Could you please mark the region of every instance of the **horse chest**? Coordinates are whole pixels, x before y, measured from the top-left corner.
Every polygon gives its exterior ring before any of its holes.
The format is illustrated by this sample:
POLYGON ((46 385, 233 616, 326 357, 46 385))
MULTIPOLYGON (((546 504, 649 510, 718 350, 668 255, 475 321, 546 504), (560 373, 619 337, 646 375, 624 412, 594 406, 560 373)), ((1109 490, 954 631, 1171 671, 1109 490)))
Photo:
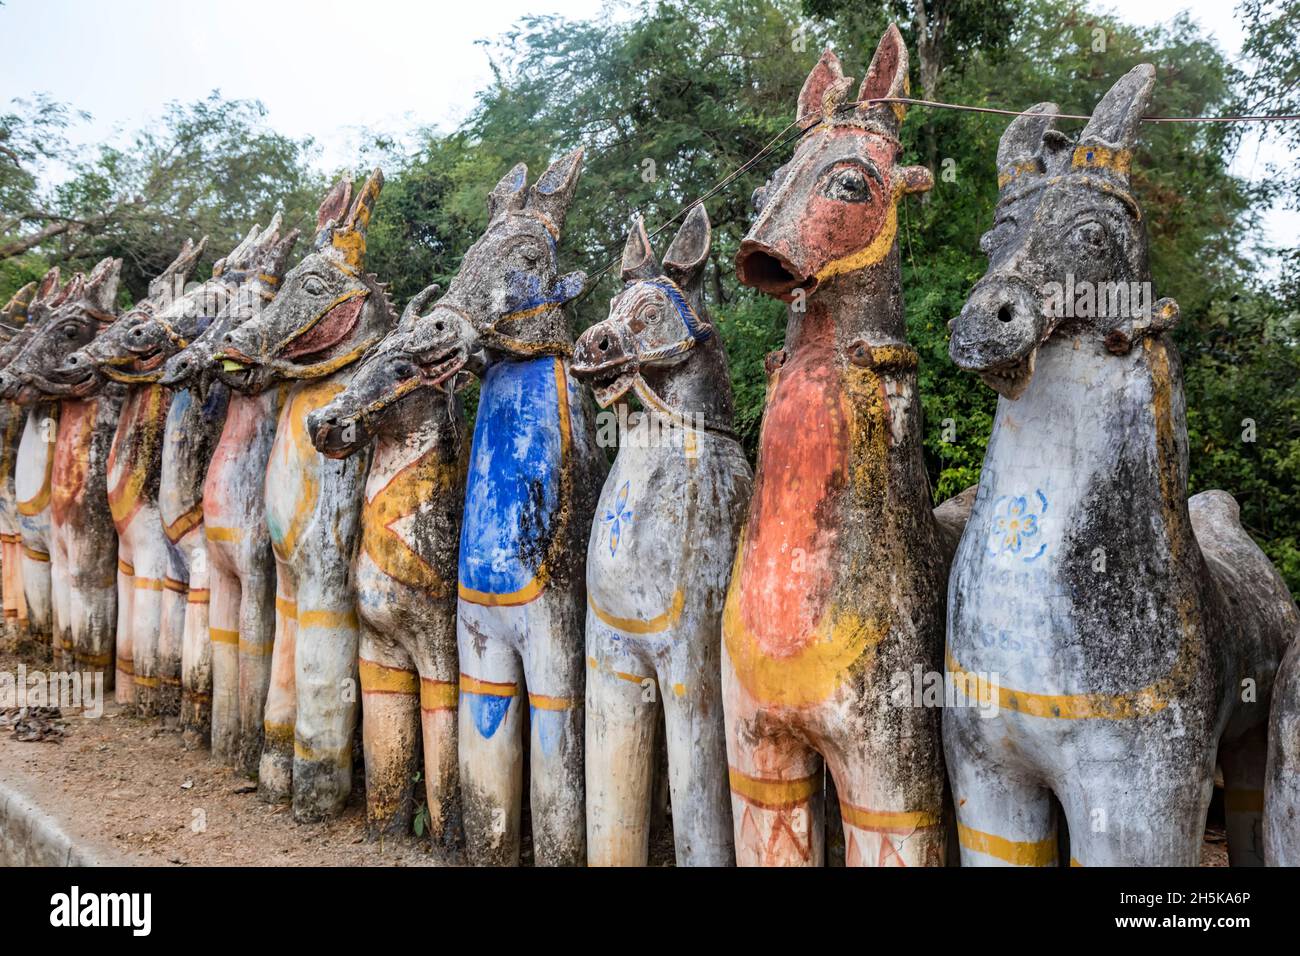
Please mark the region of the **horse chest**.
POLYGON ((225 411, 227 394, 223 387, 217 386, 210 390, 206 401, 201 401, 189 388, 173 392, 165 426, 158 497, 160 513, 166 535, 174 544, 203 520, 203 490, 206 464, 225 411))
POLYGON ((361 519, 361 552, 365 559, 358 563, 358 592, 363 607, 387 593, 401 596, 415 591, 423 600, 439 600, 454 594, 460 511, 463 500, 466 457, 445 461, 436 443, 414 451, 405 447, 388 448, 381 440, 368 476, 361 519))
POLYGON ((344 383, 329 381, 296 386, 289 394, 281 411, 265 475, 265 513, 272 546, 279 560, 291 562, 315 521, 322 498, 323 479, 327 470, 323 457, 314 447, 307 432, 306 419, 311 412, 325 405, 344 388, 344 383))
POLYGON ((119 532, 123 534, 141 508, 156 503, 161 463, 161 455, 171 391, 157 385, 131 389, 123 406, 107 462, 108 499, 113 521, 119 532))
POLYGON ((707 529, 700 527, 698 502, 700 485, 719 464, 710 456, 700 457, 695 433, 686 433, 693 446, 691 458, 680 448, 636 447, 637 431, 629 433, 603 486, 595 514, 587 555, 588 600, 591 612, 619 631, 634 633, 657 633, 668 629, 682 615, 685 591, 689 584, 686 559, 707 529))
POLYGON ((42 408, 34 409, 29 415, 18 447, 15 480, 16 509, 19 515, 29 519, 45 513, 50 504, 57 432, 57 404, 48 409, 42 408))
POLYGON ((61 526, 72 523, 87 501, 93 506, 95 485, 102 486, 104 464, 95 440, 97 410, 95 401, 65 401, 62 406, 54 455, 51 495, 51 516, 54 523, 61 526))
POLYGON ((486 605, 522 604, 538 596, 545 586, 553 547, 564 542, 558 524, 571 518, 575 461, 573 452, 574 412, 579 398, 562 359, 546 357, 531 360, 500 362, 490 368, 481 391, 468 472, 459 557, 459 594, 464 600, 486 605))
POLYGON ((278 393, 269 392, 258 396, 231 394, 225 420, 203 483, 203 518, 208 539, 215 542, 232 542, 242 538, 247 529, 259 527, 265 523, 264 486, 270 449, 274 439, 280 401, 278 393))

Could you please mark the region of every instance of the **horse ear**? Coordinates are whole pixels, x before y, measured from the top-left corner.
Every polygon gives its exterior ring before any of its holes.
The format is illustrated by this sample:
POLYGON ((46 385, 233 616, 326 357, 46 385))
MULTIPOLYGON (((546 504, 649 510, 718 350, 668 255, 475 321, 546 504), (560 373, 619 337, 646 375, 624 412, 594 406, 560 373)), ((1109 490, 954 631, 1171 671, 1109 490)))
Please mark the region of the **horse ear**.
POLYGON ((1141 119, 1149 105, 1155 80, 1155 68, 1149 64, 1140 64, 1118 80, 1098 103, 1080 136, 1080 146, 1100 146, 1112 150, 1129 150, 1135 144, 1141 119))
POLYGON ((552 163, 529 191, 527 207, 540 214, 552 227, 557 240, 575 193, 578 180, 581 174, 584 150, 579 148, 552 163))
POLYGON ((375 168, 352 203, 347 216, 343 224, 347 230, 359 233, 363 240, 376 204, 384 184, 384 179, 381 169, 375 168))
POLYGON ((517 164, 508 172, 502 178, 490 193, 488 199, 489 221, 495 222, 510 212, 522 210, 527 197, 526 185, 527 179, 527 165, 521 162, 517 164))
POLYGON ((156 302, 176 296, 205 249, 209 238, 205 235, 198 244, 187 238, 175 260, 159 275, 150 282, 148 288, 148 297, 156 302))
POLYGON ((437 284, 431 284, 415 295, 407 304, 402 314, 398 327, 409 330, 420 316, 438 297, 442 288, 437 284))
POLYGON ((48 270, 40 281, 36 293, 36 301, 44 302, 50 300, 60 287, 60 271, 57 265, 48 270))
POLYGON ((634 214, 631 220, 621 262, 621 276, 624 282, 630 282, 654 278, 662 273, 655 257, 642 218, 639 214, 634 214))
POLYGON ((711 225, 703 204, 697 204, 691 209, 664 256, 664 271, 684 290, 695 291, 699 286, 708 258, 711 241, 711 225))
POLYGON ((1022 177, 1039 175, 1047 171, 1044 156, 1044 138, 1048 131, 1054 129, 1058 106, 1054 103, 1042 101, 1012 120, 1000 138, 996 159, 999 189, 1001 191, 1022 181, 1022 177))
POLYGON ((902 123, 906 113, 906 105, 899 103, 866 103, 867 100, 891 97, 906 97, 909 93, 909 58, 903 38, 896 24, 891 23, 882 37, 858 93, 858 99, 864 102, 857 108, 860 113, 879 119, 895 129, 902 123))
POLYGON ((17 290, 1 311, 5 320, 9 325, 20 326, 26 323, 29 308, 35 297, 38 284, 33 280, 17 290))
POLYGON ((840 84, 845 79, 839 58, 828 46, 805 80, 797 101, 796 114, 797 122, 804 123, 822 115, 823 100, 828 90, 840 84))
POLYGON ((350 178, 342 178, 334 185, 324 199, 318 209, 317 218, 317 234, 321 232, 329 222, 340 223, 350 206, 352 197, 352 183, 350 178))
POLYGON ((97 265, 88 278, 84 280, 84 284, 80 292, 98 310, 105 313, 115 313, 116 298, 122 264, 122 259, 106 258, 97 265))

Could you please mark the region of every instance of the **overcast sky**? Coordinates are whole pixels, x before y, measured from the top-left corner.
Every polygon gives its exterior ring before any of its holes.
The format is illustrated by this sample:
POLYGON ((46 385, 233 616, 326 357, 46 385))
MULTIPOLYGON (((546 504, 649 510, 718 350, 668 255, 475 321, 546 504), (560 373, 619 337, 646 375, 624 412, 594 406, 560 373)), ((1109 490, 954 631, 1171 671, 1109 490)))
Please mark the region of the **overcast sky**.
MULTIPOLYGON (((492 81, 486 52, 476 41, 496 37, 529 14, 559 13, 571 18, 585 18, 599 11, 602 0, 405 0, 221 0, 203 5, 172 0, 4 0, 0 21, 6 51, 0 59, 0 100, 41 91, 93 115, 71 132, 74 142, 92 144, 107 139, 120 139, 158 115, 167 100, 192 101, 218 88, 228 98, 259 98, 268 109, 267 124, 292 137, 312 136, 321 146, 315 161, 329 171, 353 165, 361 127, 399 133, 421 124, 451 129, 473 108, 475 92, 492 81)), ((1122 6, 1122 18, 1153 25, 1188 9, 1235 59, 1243 37, 1230 0, 1147 0, 1122 6)), ((1252 140, 1239 151, 1234 169, 1245 176, 1262 175, 1266 162, 1287 156, 1280 148, 1252 140)), ((1292 244, 1300 230, 1300 214, 1275 209, 1268 217, 1266 233, 1277 243, 1292 244)))

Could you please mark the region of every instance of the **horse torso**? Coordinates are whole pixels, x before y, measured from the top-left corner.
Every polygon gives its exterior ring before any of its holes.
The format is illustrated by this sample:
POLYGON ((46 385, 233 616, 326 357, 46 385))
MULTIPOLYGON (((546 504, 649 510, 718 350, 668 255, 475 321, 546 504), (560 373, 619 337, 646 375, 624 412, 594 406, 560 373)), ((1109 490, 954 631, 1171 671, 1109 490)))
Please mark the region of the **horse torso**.
POLYGON ((358 551, 355 576, 360 614, 377 630, 408 629, 436 608, 454 608, 457 558, 469 444, 464 435, 456 448, 447 447, 433 427, 427 427, 399 442, 382 435, 376 441, 367 479, 361 517, 361 545, 358 551))
POLYGON ((226 416, 203 483, 202 501, 205 535, 215 560, 225 555, 232 569, 243 567, 243 563, 265 554, 269 541, 266 525, 264 488, 268 462, 283 394, 279 389, 254 396, 232 393, 229 397, 226 416))
POLYGON ((563 553, 573 542, 578 526, 584 535, 589 512, 579 500, 593 448, 588 444, 584 404, 562 358, 546 357, 528 360, 499 362, 490 367, 482 385, 470 459, 459 553, 459 596, 479 604, 519 604, 539 596, 567 556, 563 553))
POLYGON ((737 531, 752 485, 751 470, 736 439, 709 431, 666 427, 663 417, 648 413, 624 438, 597 505, 587 555, 589 608, 601 620, 628 635, 668 635, 681 618, 718 609, 698 606, 700 600, 713 600, 726 587, 737 531))
POLYGON ((350 557, 359 515, 360 496, 369 462, 369 451, 362 451, 341 462, 326 458, 314 448, 306 427, 306 415, 329 402, 345 386, 352 369, 347 369, 328 378, 297 383, 289 389, 279 416, 265 475, 265 514, 272 547, 278 560, 294 568, 337 555, 350 557))
POLYGON ((229 389, 217 382, 209 391, 206 400, 200 400, 195 392, 189 389, 180 389, 173 394, 168 411, 162 452, 158 499, 161 521, 168 540, 174 545, 203 522, 205 477, 223 426, 229 397, 229 389))
POLYGON ((953 565, 950 593, 949 669, 998 676, 1002 707, 1011 712, 1064 719, 1054 722, 1064 729, 1083 717, 1133 718, 1172 709, 1188 734, 1203 739, 1227 717, 1222 703, 1226 668, 1220 592, 1207 573, 1188 518, 1180 460, 1185 455, 1181 384, 1162 344, 1137 349, 1125 360, 1056 338, 1042 348, 1029 390, 1016 402, 1001 401, 976 500, 953 565))
POLYGON ((107 493, 113 521, 119 535, 124 536, 139 514, 146 526, 142 530, 149 535, 156 531, 159 484, 162 465, 162 451, 171 396, 170 390, 159 384, 130 388, 123 405, 107 461, 107 493))
POLYGON ((941 642, 943 569, 919 451, 919 431, 915 409, 915 372, 888 373, 847 363, 839 356, 829 328, 805 337, 774 375, 764 416, 753 501, 737 553, 723 626, 725 643, 739 680, 757 701, 785 707, 802 707, 826 700, 872 660, 887 667, 893 650, 913 661, 941 642))
POLYGON ((48 552, 49 513, 55 456, 59 407, 58 402, 35 405, 27 414, 25 425, 18 447, 15 480, 16 511, 21 525, 25 544, 39 551, 48 552))

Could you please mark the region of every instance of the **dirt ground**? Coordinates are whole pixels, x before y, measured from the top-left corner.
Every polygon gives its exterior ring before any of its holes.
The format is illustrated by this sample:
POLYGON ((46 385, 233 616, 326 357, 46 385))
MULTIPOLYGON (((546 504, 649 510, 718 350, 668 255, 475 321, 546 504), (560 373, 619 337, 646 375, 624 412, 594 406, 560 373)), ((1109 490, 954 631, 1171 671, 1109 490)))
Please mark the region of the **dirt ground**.
MULTIPOLYGON (((53 740, 19 742, 8 725, 0 729, 0 778, 57 818, 71 837, 83 841, 113 862, 151 866, 215 865, 220 866, 430 866, 431 858, 418 839, 368 843, 364 831, 364 807, 359 780, 344 815, 323 825, 297 825, 288 806, 271 806, 257 799, 254 782, 212 762, 206 750, 186 751, 178 733, 153 720, 139 719, 107 701, 101 719, 84 719, 70 710, 52 725, 64 735, 53 740)), ((1222 823, 1212 811, 1201 865, 1227 865, 1222 823)), ((673 848, 670 822, 652 834, 651 865, 672 866, 673 848)), ((0 652, 0 671, 15 672, 21 661, 30 670, 41 667, 33 658, 0 652)), ((522 862, 531 864, 531 849, 525 833, 522 862)))

